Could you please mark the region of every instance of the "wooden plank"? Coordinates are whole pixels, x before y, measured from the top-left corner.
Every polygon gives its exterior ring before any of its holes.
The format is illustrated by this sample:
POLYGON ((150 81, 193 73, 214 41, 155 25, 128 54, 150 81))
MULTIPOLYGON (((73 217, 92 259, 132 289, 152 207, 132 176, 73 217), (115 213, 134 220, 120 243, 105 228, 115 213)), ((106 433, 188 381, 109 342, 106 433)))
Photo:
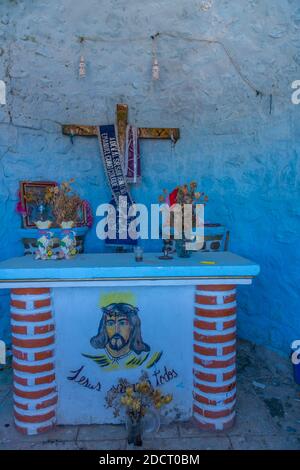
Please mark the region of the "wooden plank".
POLYGON ((139 128, 139 138, 144 139, 170 139, 174 141, 176 143, 178 139, 179 141, 180 136, 180 132, 179 128, 139 128))
POLYGON ((116 121, 118 132, 118 142, 121 156, 122 155, 123 156, 125 152, 126 136, 126 130, 128 122, 128 105, 126 104, 117 104, 116 111, 116 121))
MULTIPOLYGON (((180 137, 180 130, 177 128, 139 128, 139 139, 170 139, 176 142, 180 137)), ((68 125, 62 125, 62 131, 64 135, 74 136, 93 137, 97 136, 97 126, 89 126, 83 125, 72 124, 68 125)))
POLYGON ((62 127, 62 131, 64 135, 75 136, 85 136, 89 137, 93 136, 97 136, 97 126, 92 126, 73 124, 69 124, 71 125, 63 125, 62 127))
MULTIPOLYGON (((180 130, 177 128, 149 128, 141 127, 139 130, 139 139, 171 139, 175 143, 180 139, 180 130)), ((126 136, 126 129, 128 121, 128 104, 117 104, 116 111, 116 121, 118 128, 118 138, 121 154, 124 155, 126 136)), ((62 125, 62 131, 64 135, 75 136, 81 136, 92 137, 97 136, 97 126, 82 125, 74 124, 62 125)))

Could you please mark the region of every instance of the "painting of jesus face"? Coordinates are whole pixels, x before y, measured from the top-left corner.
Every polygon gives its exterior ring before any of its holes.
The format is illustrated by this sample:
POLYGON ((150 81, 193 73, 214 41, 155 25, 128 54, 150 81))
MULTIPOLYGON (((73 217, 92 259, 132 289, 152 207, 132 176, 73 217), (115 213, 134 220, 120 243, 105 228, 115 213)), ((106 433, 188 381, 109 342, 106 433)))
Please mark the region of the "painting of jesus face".
POLYGON ((100 322, 97 335, 92 337, 90 341, 91 345, 97 349, 105 349, 108 356, 117 362, 122 358, 126 356, 130 353, 140 355, 144 352, 149 352, 151 347, 143 341, 141 331, 141 322, 138 313, 138 308, 133 305, 123 302, 113 302, 105 306, 101 307, 103 313, 100 322))
POLYGON ((128 352, 124 350, 129 350, 129 342, 131 335, 131 327, 127 316, 123 315, 118 315, 116 312, 111 314, 107 315, 105 322, 105 326, 108 339, 108 345, 110 349, 117 352, 122 350, 122 354, 128 352))

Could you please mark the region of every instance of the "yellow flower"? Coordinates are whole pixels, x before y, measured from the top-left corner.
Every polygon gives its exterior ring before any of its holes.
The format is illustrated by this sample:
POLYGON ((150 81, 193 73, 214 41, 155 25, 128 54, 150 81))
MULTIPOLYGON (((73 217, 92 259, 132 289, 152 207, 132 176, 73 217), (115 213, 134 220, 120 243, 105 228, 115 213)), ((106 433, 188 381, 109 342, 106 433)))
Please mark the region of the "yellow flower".
POLYGON ((126 390, 126 395, 131 396, 132 396, 133 392, 133 388, 131 387, 127 387, 126 390))
POLYGON ((169 394, 165 396, 164 399, 164 403, 166 404, 170 403, 173 399, 173 396, 170 394, 169 394))
POLYGON ((48 250, 47 252, 47 256, 50 257, 51 257, 53 253, 52 250, 48 250))

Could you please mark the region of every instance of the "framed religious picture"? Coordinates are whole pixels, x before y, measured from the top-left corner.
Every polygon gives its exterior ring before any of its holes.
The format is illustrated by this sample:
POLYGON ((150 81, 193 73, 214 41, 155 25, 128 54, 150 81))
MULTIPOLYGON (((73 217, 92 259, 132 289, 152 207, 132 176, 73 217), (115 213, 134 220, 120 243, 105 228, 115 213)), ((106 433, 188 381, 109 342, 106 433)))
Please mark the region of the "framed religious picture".
POLYGON ((49 187, 53 187, 57 186, 57 182, 45 181, 20 181, 20 201, 22 209, 20 212, 22 213, 23 225, 24 228, 36 228, 35 222, 38 220, 53 220, 53 217, 50 205, 46 203, 45 199, 45 195, 46 191, 49 187))

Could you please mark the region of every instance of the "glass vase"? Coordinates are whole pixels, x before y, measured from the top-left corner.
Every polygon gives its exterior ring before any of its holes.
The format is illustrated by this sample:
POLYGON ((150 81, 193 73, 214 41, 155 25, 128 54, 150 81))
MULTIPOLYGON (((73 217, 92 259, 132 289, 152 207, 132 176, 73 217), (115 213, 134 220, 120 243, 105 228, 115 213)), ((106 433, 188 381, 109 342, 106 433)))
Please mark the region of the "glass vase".
POLYGON ((190 251, 189 252, 186 248, 186 244, 187 240, 184 238, 183 239, 175 240, 175 245, 177 256, 183 258, 188 258, 191 256, 190 251))
POLYGON ((141 417, 135 418, 131 417, 127 417, 126 425, 128 434, 128 444, 132 444, 136 446, 142 446, 142 422, 141 417))

